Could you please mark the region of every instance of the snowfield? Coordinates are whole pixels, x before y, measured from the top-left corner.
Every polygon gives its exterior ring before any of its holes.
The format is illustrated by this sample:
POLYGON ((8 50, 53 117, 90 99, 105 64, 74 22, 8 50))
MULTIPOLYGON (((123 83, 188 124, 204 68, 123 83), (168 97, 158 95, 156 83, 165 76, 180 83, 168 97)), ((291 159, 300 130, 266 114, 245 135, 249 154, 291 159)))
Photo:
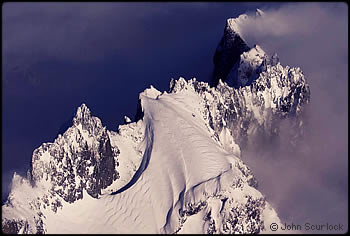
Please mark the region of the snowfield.
MULTIPOLYGON (((310 90, 301 69, 281 66, 276 55, 270 57, 257 45, 250 49, 239 35, 241 21, 248 19, 247 15, 228 20, 223 37, 214 56, 217 77, 227 75, 212 88, 208 83, 198 81, 194 78, 187 81, 183 78, 171 80, 169 92, 161 92, 152 86, 139 94, 139 104, 135 120, 125 117, 125 124, 119 126, 117 131, 108 131, 99 118, 93 116, 89 108, 84 103, 78 108, 71 126, 51 143, 44 143, 33 152, 32 165, 26 178, 14 174, 10 193, 7 202, 2 207, 2 228, 4 233, 114 233, 276 233, 282 232, 269 229, 272 222, 281 225, 278 215, 258 189, 258 182, 249 168, 241 161, 241 148, 254 143, 258 137, 268 142, 279 135, 279 121, 289 117, 295 140, 302 134, 303 123, 301 119, 304 107, 310 101, 310 90), (224 79, 235 86, 230 86, 224 79)), ((265 14, 259 9, 254 17, 260 17, 265 14)))
MULTIPOLYGON (((248 185, 247 178, 240 168, 244 165, 238 157, 224 150, 220 142, 214 140, 210 131, 204 121, 196 111, 194 100, 201 101, 199 95, 190 90, 169 94, 165 93, 161 95, 155 88, 151 87, 140 94, 141 101, 144 114, 142 125, 145 129, 145 135, 139 147, 144 147, 142 161, 129 186, 111 194, 107 193, 101 195, 97 198, 92 197, 84 191, 83 198, 71 204, 62 200, 62 207, 57 209, 56 213, 49 208, 40 209, 44 216, 43 223, 46 233, 183 233, 190 232, 205 233, 216 230, 218 232, 230 232, 237 224, 233 225, 229 223, 231 209, 237 208, 237 218, 242 217, 239 229, 242 233, 254 230, 270 229, 264 222, 280 222, 276 213, 264 199, 260 192, 248 185), (251 210, 256 212, 256 218, 250 216, 244 212, 246 204, 251 204, 251 210), (253 205, 253 201, 262 203, 253 205)), ((32 200, 46 189, 33 188, 25 182, 13 189, 12 194, 13 199, 22 198, 22 190, 33 193, 32 200)), ((16 218, 30 219, 30 211, 24 207, 20 209, 16 208, 16 218)), ((10 208, 3 208, 5 214, 10 212, 10 208)))

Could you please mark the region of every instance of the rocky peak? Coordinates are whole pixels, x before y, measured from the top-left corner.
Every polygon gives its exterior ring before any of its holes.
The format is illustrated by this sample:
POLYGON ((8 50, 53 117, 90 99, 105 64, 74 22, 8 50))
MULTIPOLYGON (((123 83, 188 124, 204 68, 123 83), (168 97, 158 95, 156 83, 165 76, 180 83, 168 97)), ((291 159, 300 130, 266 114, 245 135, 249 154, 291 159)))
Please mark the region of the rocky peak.
POLYGON ((237 88, 241 86, 245 86, 251 84, 252 81, 257 78, 258 74, 265 69, 266 61, 262 67, 263 62, 263 58, 268 57, 260 47, 256 45, 251 48, 244 39, 241 33, 240 27, 251 18, 255 18, 262 17, 265 13, 259 9, 257 9, 255 16, 250 16, 246 14, 242 14, 236 18, 231 18, 227 19, 226 25, 224 30, 224 34, 216 50, 214 57, 213 85, 216 86, 219 80, 225 81, 230 80, 229 84, 237 88))
POLYGON ((73 127, 76 127, 81 128, 89 133, 89 134, 94 136, 99 135, 105 130, 102 125, 102 123, 100 119, 91 115, 91 112, 89 108, 83 103, 82 105, 78 107, 74 118, 73 119, 73 127))
POLYGON ((247 74, 251 71, 256 75, 255 79, 246 84, 238 88, 231 87, 225 82, 219 80, 217 86, 213 87, 204 82, 199 82, 194 79, 187 82, 182 78, 178 80, 171 80, 169 93, 175 93, 187 90, 193 90, 204 100, 202 109, 203 117, 209 127, 215 131, 217 137, 223 142, 230 140, 226 147, 234 152, 238 152, 235 144, 233 144, 232 140, 241 147, 245 147, 249 143, 253 143, 256 137, 263 137, 264 140, 274 139, 279 136, 280 122, 277 121, 288 118, 292 125, 290 126, 295 127, 293 136, 296 140, 303 132, 302 123, 300 119, 306 104, 310 102, 310 89, 300 68, 291 68, 280 64, 276 55, 271 58, 266 58, 264 52, 257 46, 247 52, 242 54, 242 58, 248 57, 251 51, 260 52, 258 55, 254 54, 253 60, 249 60, 246 64, 247 68, 244 72, 247 74), (265 64, 272 60, 278 63, 275 65, 265 64), (260 69, 259 73, 255 72, 260 69), (255 61, 256 63, 250 64, 255 61))
POLYGON ((118 162, 119 148, 111 146, 111 141, 106 128, 102 126, 100 119, 91 115, 89 108, 83 103, 77 110, 75 117, 73 119, 73 126, 69 128, 61 135, 59 135, 53 143, 44 143, 33 152, 32 165, 32 178, 35 183, 44 183, 50 187, 50 191, 53 195, 57 194, 67 202, 73 202, 82 198, 84 188, 89 195, 96 198, 100 194, 102 189, 104 189, 110 185, 119 177, 119 173, 114 169, 118 162))
POLYGON ((82 105, 77 108, 76 116, 74 117, 74 121, 77 122, 79 122, 84 123, 92 119, 90 109, 86 106, 87 105, 83 103, 82 105))
MULTIPOLYGON (((215 87, 220 79, 225 81, 227 76, 230 72, 232 68, 239 60, 240 56, 242 53, 250 50, 250 48, 247 44, 241 37, 239 33, 235 23, 232 19, 228 19, 224 30, 224 34, 215 52, 213 60, 214 61, 213 84, 215 87)), ((245 18, 242 15, 241 18, 245 18)))
POLYGON ((255 15, 258 17, 261 17, 265 15, 265 11, 264 13, 261 9, 257 8, 255 15))
MULTIPOLYGON (((268 58, 263 50, 257 45, 250 49, 239 34, 237 22, 245 20, 248 16, 242 15, 236 19, 228 19, 224 34, 214 56, 216 86, 212 87, 207 83, 194 79, 187 81, 183 78, 171 80, 169 93, 184 92, 176 97, 193 111, 191 119, 202 119, 214 141, 220 143, 224 149, 239 157, 240 151, 248 142, 254 143, 256 137, 264 140, 278 133, 278 120, 291 115, 297 118, 301 113, 305 104, 309 102, 310 90, 300 69, 284 67, 279 63, 276 55, 268 58), (229 86, 225 81, 233 69, 241 84, 236 88, 229 86), (187 98, 181 101, 181 96, 187 98)), ((102 194, 110 191, 109 187, 120 178, 117 168, 120 159, 124 169, 119 169, 121 174, 128 168, 136 168, 122 159, 131 156, 131 149, 137 150, 139 156, 152 155, 139 149, 145 142, 146 137, 144 125, 139 121, 143 116, 142 98, 157 100, 163 94, 152 86, 140 94, 135 122, 131 122, 130 118, 125 117, 125 125, 120 127, 117 134, 107 131, 99 118, 93 116, 88 108, 84 103, 77 109, 72 125, 52 143, 45 143, 33 152, 31 180, 43 189, 32 198, 20 198, 21 202, 13 201, 6 206, 8 220, 2 222, 4 232, 44 232, 43 221, 46 216, 41 213, 48 208, 55 212, 65 203, 72 203, 81 199, 87 194, 96 199, 102 194), (18 205, 21 212, 25 203, 32 214, 29 222, 13 218, 11 204, 18 205), (125 147, 131 142, 133 146, 129 149, 125 147), (26 199, 35 199, 30 202, 26 199)), ((209 210, 204 220, 210 223, 208 233, 223 232, 258 233, 263 227, 263 210, 269 207, 262 196, 249 187, 257 188, 257 181, 249 169, 238 159, 232 163, 239 174, 233 178, 230 171, 224 172, 204 186, 215 186, 215 182, 227 179, 234 180, 228 184, 218 183, 219 189, 223 186, 234 187, 218 192, 214 191, 205 201, 189 203, 180 208, 180 227, 186 221, 185 217, 197 214, 207 206, 209 210), (214 206, 218 206, 223 220, 214 221, 214 206), (247 189, 248 194, 241 198, 236 196, 247 189), (254 193, 254 199, 249 195, 254 193)), ((133 195, 122 195, 116 196, 117 201, 104 204, 101 208, 112 206, 111 210, 116 210, 115 214, 135 221, 133 210, 139 207, 132 208, 133 200, 139 193, 143 195, 139 203, 144 205, 147 191, 154 197, 155 190, 135 192, 139 186, 147 186, 149 182, 144 182, 144 185, 133 185, 134 189, 133 195), (115 206, 120 203, 119 211, 115 206)), ((33 192, 29 183, 15 175, 13 192, 19 190, 12 196, 18 196, 23 190, 23 186, 28 186, 28 193, 33 192), (15 188, 18 182, 21 188, 15 188)), ((299 120, 295 119, 290 129, 297 131, 301 130, 299 120)), ((255 17, 261 17, 263 13, 258 9, 255 17)), ((106 215, 111 222, 115 223, 114 218, 106 215)), ((177 202, 184 202, 186 194, 177 202)), ((145 115, 145 123, 151 121, 145 115)), ((173 194, 179 196, 185 193, 185 189, 179 194, 173 194)), ((168 119, 165 114, 161 114, 163 119, 168 119)), ((160 149, 161 154, 169 150, 160 149)), ((173 208, 174 200, 170 205, 173 212, 173 208)), ((167 129, 164 133, 174 131, 167 129)), ((166 219, 172 215, 168 213, 166 219)), ((181 125, 174 128, 180 129, 181 125)), ((100 220, 97 216, 94 220, 100 220)))

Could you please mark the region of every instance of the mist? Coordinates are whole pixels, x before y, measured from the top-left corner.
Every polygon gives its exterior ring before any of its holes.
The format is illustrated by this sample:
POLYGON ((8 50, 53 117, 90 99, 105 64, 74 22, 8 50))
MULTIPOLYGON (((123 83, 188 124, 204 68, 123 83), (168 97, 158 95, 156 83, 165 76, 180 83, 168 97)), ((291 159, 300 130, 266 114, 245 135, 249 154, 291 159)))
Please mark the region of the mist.
MULTIPOLYGON (((303 225, 307 222, 313 224, 343 224, 347 232, 348 225, 348 96, 348 9, 346 3, 309 3, 297 4, 293 3, 277 8, 261 8, 266 14, 257 20, 252 18, 241 27, 243 37, 250 46, 258 43, 270 56, 276 51, 282 65, 300 67, 303 72, 311 90, 311 101, 306 108, 304 116, 307 122, 305 129, 305 135, 295 150, 286 149, 290 141, 288 137, 290 126, 287 120, 282 125, 283 133, 278 147, 270 145, 252 147, 242 151, 242 158, 252 169, 259 181, 259 188, 275 208, 283 222, 303 225)), ((326 233, 319 231, 314 233, 326 233)))
POLYGON ((7 198, 9 181, 15 173, 25 176, 30 164, 33 151, 45 142, 52 142, 57 136, 64 124, 71 121, 71 116, 82 103, 87 104, 93 115, 99 117, 104 125, 110 130, 117 130, 119 124, 122 124, 124 115, 134 118, 139 93, 151 85, 162 91, 168 90, 170 79, 182 77, 189 78, 195 77, 203 81, 209 81, 213 66, 212 59, 217 45, 222 35, 227 17, 235 17, 245 11, 256 9, 261 3, 165 3, 134 2, 130 3, 116 2, 101 3, 97 2, 74 3, 60 2, 8 2, 3 4, 2 73, 2 118, 2 177, 2 197, 3 201, 7 198))
POLYGON ((266 12, 263 18, 246 22, 241 33, 249 45, 258 44, 270 55, 277 51, 282 65, 299 66, 304 73, 311 90, 311 100, 305 115, 308 121, 305 137, 296 151, 288 152, 283 149, 288 143, 288 120, 283 126, 286 137, 280 147, 270 145, 264 148, 244 150, 242 158, 251 168, 259 181, 259 188, 279 214, 282 222, 343 223, 347 229, 348 189, 347 185, 348 169, 348 89, 348 9, 346 3, 288 3, 244 3, 22 3, 4 3, 3 8, 3 107, 2 198, 6 199, 9 183, 14 171, 25 175, 30 163, 33 150, 45 142, 52 142, 61 126, 82 102, 86 103, 94 115, 99 117, 108 129, 115 130, 125 114, 132 118, 135 112, 138 94, 151 84, 161 91, 168 89, 170 79, 182 76, 186 78, 195 77, 202 81, 209 81, 213 67, 212 58, 222 35, 227 17, 236 17, 248 10, 254 11, 258 7, 266 12))

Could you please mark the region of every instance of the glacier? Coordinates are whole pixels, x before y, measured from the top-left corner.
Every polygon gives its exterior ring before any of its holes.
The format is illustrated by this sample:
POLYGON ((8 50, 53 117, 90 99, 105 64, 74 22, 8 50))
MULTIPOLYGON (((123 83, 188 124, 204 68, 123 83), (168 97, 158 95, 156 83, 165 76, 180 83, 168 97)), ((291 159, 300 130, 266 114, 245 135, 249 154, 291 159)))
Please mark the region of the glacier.
POLYGON ((275 233, 270 228, 271 223, 281 223, 277 213, 258 189, 258 181, 249 168, 241 159, 241 149, 262 138, 268 141, 279 135, 279 120, 290 119, 296 128, 296 141, 303 127, 302 114, 310 99, 310 89, 300 69, 281 65, 276 55, 269 57, 259 45, 249 47, 239 33, 238 23, 249 17, 261 17, 264 13, 258 9, 256 16, 242 15, 235 19, 228 19, 223 36, 214 57, 214 79, 217 83, 215 87, 194 78, 187 81, 183 78, 171 79, 169 90, 162 92, 151 86, 140 93, 138 109, 134 121, 125 116, 125 123, 119 126, 117 131, 108 131, 99 118, 93 116, 86 104, 82 104, 77 110, 71 126, 51 143, 44 143, 33 152, 32 165, 26 178, 14 174, 10 193, 7 202, 2 207, 2 231, 11 233, 275 233))

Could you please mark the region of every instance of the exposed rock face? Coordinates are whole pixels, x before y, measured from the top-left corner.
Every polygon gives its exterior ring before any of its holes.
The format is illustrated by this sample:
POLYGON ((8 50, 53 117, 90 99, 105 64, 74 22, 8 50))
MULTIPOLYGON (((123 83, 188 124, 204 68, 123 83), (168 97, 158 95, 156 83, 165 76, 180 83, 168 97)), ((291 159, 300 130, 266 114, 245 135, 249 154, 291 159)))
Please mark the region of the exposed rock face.
POLYGON ((101 122, 97 117, 92 117, 89 109, 83 104, 78 109, 76 115, 73 120, 73 126, 68 129, 63 135, 59 135, 54 143, 45 143, 40 147, 34 151, 32 163, 32 180, 35 184, 40 181, 47 182, 51 187, 51 191, 55 192, 66 201, 72 203, 77 200, 83 198, 83 189, 85 189, 89 195, 96 198, 101 194, 101 190, 112 184, 119 176, 115 168, 119 151, 117 147, 112 147, 110 141, 106 128, 102 126, 101 122))
POLYGON ((181 227, 185 224, 187 219, 191 216, 198 214, 203 214, 202 219, 206 222, 205 227, 207 234, 216 234, 220 233, 229 234, 235 233, 240 234, 250 233, 255 234, 259 233, 265 229, 262 214, 267 206, 265 198, 254 198, 250 196, 245 197, 243 202, 240 202, 231 197, 224 194, 218 194, 217 196, 211 197, 206 201, 201 201, 195 205, 189 205, 187 209, 180 212, 181 217, 181 227), (217 209, 214 210, 215 206, 215 202, 221 204, 220 211, 220 215, 222 215, 222 220, 217 219, 217 209))
POLYGON ((296 137, 303 132, 301 116, 304 110, 304 105, 309 103, 310 99, 310 89, 305 79, 303 74, 299 68, 282 67, 279 62, 276 66, 267 65, 265 72, 260 73, 259 77, 250 85, 236 89, 229 86, 225 83, 220 82, 216 87, 211 87, 206 83, 198 81, 194 79, 187 82, 183 79, 171 82, 170 88, 170 92, 179 92, 184 89, 191 89, 196 91, 203 99, 203 116, 207 121, 208 125, 216 132, 217 137, 222 137, 226 139, 228 134, 241 148, 247 145, 249 141, 260 135, 270 141, 269 137, 272 138, 279 135, 279 120, 289 118, 295 128, 296 137))
POLYGON ((236 18, 231 18, 227 20, 223 35, 214 55, 214 69, 212 81, 212 85, 216 86, 220 80, 235 88, 238 88, 250 85, 255 80, 258 78, 261 72, 266 71, 267 65, 275 66, 279 61, 276 53, 271 58, 266 54, 260 46, 256 45, 252 47, 249 46, 240 33, 242 25, 247 21, 251 20, 251 18, 259 18, 264 16, 264 12, 258 9, 257 10, 255 16, 250 16, 243 14, 236 18))
POLYGON ((256 80, 261 72, 266 71, 267 65, 270 60, 263 50, 257 45, 248 51, 241 54, 238 62, 234 66, 226 78, 225 82, 231 85, 235 88, 243 87, 252 84, 252 82, 256 80))
POLYGON ((223 36, 217 48, 213 58, 215 67, 213 74, 213 86, 217 85, 220 79, 224 82, 232 69, 234 65, 238 62, 242 53, 250 50, 247 44, 243 40, 239 34, 232 29, 229 18, 226 24, 223 36))
MULTIPOLYGON (((217 135, 226 137, 228 132, 240 147, 244 147, 258 137, 269 142, 276 140, 280 132, 280 121, 287 118, 291 126, 293 139, 291 143, 295 145, 302 134, 305 121, 302 120, 304 105, 310 102, 310 89, 300 68, 291 68, 287 66, 282 66, 276 53, 271 56, 267 55, 259 45, 254 45, 251 49, 240 34, 241 28, 247 20, 264 17, 264 12, 257 9, 255 16, 241 15, 237 18, 228 19, 225 27, 224 34, 214 56, 214 71, 213 80, 217 88, 209 88, 206 84, 195 81, 188 82, 207 101, 209 125, 216 131, 217 135)), ((175 93, 177 89, 172 89, 175 93)))
MULTIPOLYGON (((12 220, 2 219, 2 232, 5 234, 9 234, 26 233, 30 233, 30 231, 28 231, 28 223, 27 221, 19 220, 12 220)), ((38 233, 40 233, 39 231, 38 233)))
MULTIPOLYGON (((135 123, 120 126, 119 133, 108 131, 102 124, 99 118, 92 116, 90 111, 86 105, 82 104, 77 110, 76 114, 73 119, 72 126, 65 131, 63 135, 59 134, 56 140, 52 143, 44 143, 33 152, 31 170, 29 170, 27 178, 23 178, 15 173, 12 182, 12 190, 7 201, 3 207, 3 210, 7 216, 2 222, 2 227, 4 232, 13 233, 45 233, 44 219, 47 217, 43 214, 49 210, 56 213, 67 203, 74 204, 75 202, 84 198, 84 192, 92 197, 98 199, 103 193, 115 191, 113 185, 119 186, 120 174, 118 170, 119 166, 119 162, 120 150, 116 144, 116 140, 127 135, 132 145, 131 150, 123 150, 130 155, 134 154, 132 151, 136 147, 143 133, 139 131, 140 127, 135 123), (27 202, 23 202, 22 192, 32 192, 33 195, 26 196, 27 202), (25 218, 23 220, 23 211, 25 212, 25 218)), ((131 177, 127 177, 137 171, 130 167, 129 173, 123 173, 122 186, 131 177)), ((135 160, 127 162, 124 160, 123 164, 129 167, 135 160)))
MULTIPOLYGON (((203 228, 206 233, 258 233, 265 230, 266 219, 279 220, 276 213, 258 190, 258 182, 249 168, 239 159, 242 148, 259 138, 269 142, 280 135, 280 120, 290 119, 296 137, 302 134, 303 126, 302 114, 310 99, 310 89, 300 69, 281 65, 276 54, 270 57, 257 45, 252 48, 248 47, 240 35, 237 22, 245 19, 248 15, 242 15, 236 19, 228 19, 223 37, 215 53, 214 60, 215 67, 214 76, 215 86, 192 79, 188 81, 182 78, 170 82, 169 93, 162 93, 152 87, 141 93, 134 122, 126 116, 124 124, 119 126, 118 132, 108 131, 97 117, 93 117, 84 103, 78 108, 71 126, 52 143, 44 143, 33 152, 32 165, 27 178, 14 175, 9 199, 3 207, 2 230, 7 233, 46 233, 48 218, 57 216, 65 207, 80 203, 90 197, 97 201, 108 199, 108 203, 116 208, 98 209, 102 219, 108 211, 108 222, 113 215, 109 213, 119 209, 113 222, 132 218, 135 225, 147 225, 148 219, 141 214, 136 215, 138 209, 143 207, 145 198, 152 203, 150 207, 159 204, 152 199, 157 195, 170 195, 171 202, 162 202, 161 208, 170 203, 170 208, 166 208, 165 217, 157 220, 165 222, 159 232, 182 233, 194 216, 204 221, 203 228), (206 166, 205 160, 200 159, 193 161, 190 154, 201 152, 200 157, 208 157, 210 153, 216 158, 223 148, 226 152, 231 163, 222 162, 227 169, 219 174, 191 186, 187 183, 202 176, 191 176, 190 164, 206 166), (171 152, 156 145, 154 140, 167 141, 171 152), (151 156, 158 158, 158 162, 147 169, 151 156), (161 167, 172 161, 174 165, 164 171, 161 167), (193 147, 183 148, 193 138, 193 147), (166 155, 175 154, 171 160, 166 160, 166 155), (157 192, 158 187, 172 190, 157 192), (144 110, 144 101, 148 106, 150 110, 144 110), (184 184, 174 185, 182 179, 184 184), (154 177, 149 169, 157 173, 154 177), (265 212, 272 215, 265 218, 265 212), (132 180, 137 174, 137 180, 132 180), (162 175, 162 180, 156 179, 162 175), (138 201, 141 194, 142 201, 138 201)), ((92 219, 99 212, 87 211, 92 219)), ((210 159, 215 161, 210 168, 218 163, 218 159, 210 159)), ((257 18, 264 12, 258 11, 257 18)))

